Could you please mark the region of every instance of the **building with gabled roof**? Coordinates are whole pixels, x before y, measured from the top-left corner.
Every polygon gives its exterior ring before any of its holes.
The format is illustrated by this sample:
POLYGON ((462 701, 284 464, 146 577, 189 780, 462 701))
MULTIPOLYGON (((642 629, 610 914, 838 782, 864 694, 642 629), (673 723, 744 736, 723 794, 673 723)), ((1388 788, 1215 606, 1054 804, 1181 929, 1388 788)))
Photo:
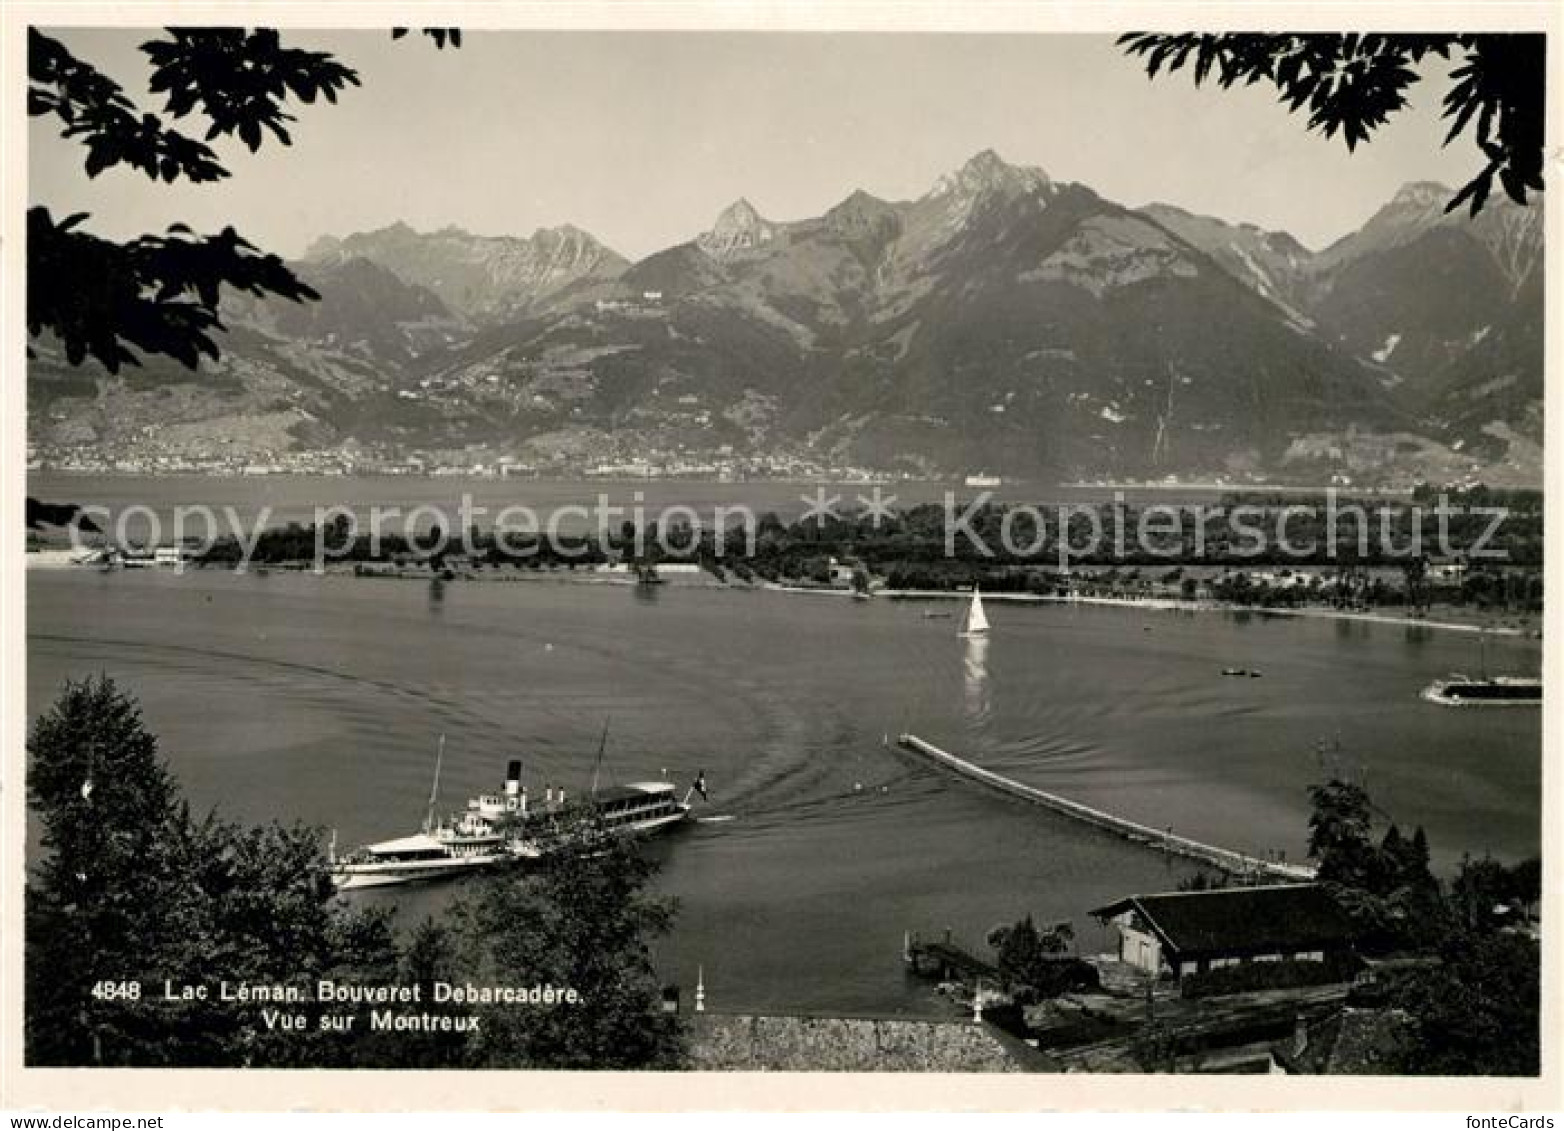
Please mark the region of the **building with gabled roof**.
POLYGON ((1119 960, 1148 974, 1159 975, 1165 971, 1179 977, 1249 961, 1304 960, 1326 962, 1351 950, 1355 933, 1350 919, 1328 892, 1318 884, 1283 884, 1210 890, 1132 895, 1091 911, 1096 919, 1117 928, 1119 960))

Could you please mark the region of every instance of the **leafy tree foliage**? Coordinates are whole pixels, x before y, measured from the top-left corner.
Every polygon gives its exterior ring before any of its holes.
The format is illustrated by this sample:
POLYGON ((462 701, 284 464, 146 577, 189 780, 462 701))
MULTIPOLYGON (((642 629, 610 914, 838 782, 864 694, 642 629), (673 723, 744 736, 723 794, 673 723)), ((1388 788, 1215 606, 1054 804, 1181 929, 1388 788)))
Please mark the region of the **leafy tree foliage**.
MULTIPOLYGON (((421 31, 433 40, 437 48, 442 49, 448 43, 454 48, 459 48, 461 44, 461 29, 449 28, 426 28, 421 31)), ((405 37, 410 29, 403 27, 394 27, 392 31, 392 39, 399 39, 405 37)))
POLYGON ((43 830, 43 855, 29 879, 25 909, 26 1057, 38 1065, 322 1065, 351 1063, 356 1052, 344 1038, 312 1028, 298 1034, 269 1028, 258 1011, 210 1000, 162 1001, 164 980, 179 986, 230 983, 308 988, 317 976, 383 982, 394 970, 395 944, 384 912, 345 912, 331 904, 332 886, 321 864, 317 832, 299 826, 247 828, 216 818, 193 818, 133 701, 105 677, 68 683, 29 734, 28 798, 43 830), (93 993, 95 987, 140 983, 139 995, 93 993))
POLYGON ((488 876, 444 921, 425 920, 403 944, 393 932, 390 909, 352 910, 335 901, 317 830, 296 826, 245 827, 211 815, 193 818, 134 703, 105 676, 68 684, 29 734, 28 798, 42 830, 43 855, 29 877, 25 913, 25 1058, 32 1065, 657 1068, 678 1067, 683 1051, 677 1019, 663 1015, 648 946, 670 926, 674 905, 644 891, 656 868, 630 844, 591 826, 561 823, 558 851, 541 862, 488 876), (375 1031, 367 1022, 346 1030, 320 1024, 337 1007, 314 1000, 320 978, 341 984, 419 986, 428 1014, 470 1015, 471 1005, 434 1002, 434 983, 570 988, 580 996, 576 1004, 496 1007, 485 1011, 480 1031, 375 1031), (208 997, 164 1000, 164 981, 176 987, 228 984, 296 991, 297 1000, 281 1008, 304 1019, 297 1029, 268 1023, 262 1007, 208 997), (137 995, 94 993, 102 985, 140 984, 137 995))
POLYGON ((119 244, 78 230, 86 215, 78 213, 57 222, 46 207, 38 206, 28 212, 29 267, 27 316, 30 336, 50 332, 62 343, 69 362, 80 365, 89 355, 113 373, 123 364, 139 365, 138 352, 168 356, 193 369, 202 355, 215 359, 220 353, 211 333, 224 328, 219 315, 220 288, 226 285, 254 296, 276 295, 298 301, 320 297, 274 255, 261 254, 230 227, 216 236, 196 237, 185 225, 173 225, 166 236, 142 236, 119 244))
POLYGON ((683 1052, 677 1020, 661 1013, 661 990, 653 968, 649 943, 669 929, 674 911, 673 901, 648 895, 645 889, 656 868, 629 840, 589 832, 575 837, 539 862, 493 875, 457 912, 463 969, 476 982, 523 986, 545 985, 576 990, 580 1003, 550 1008, 499 1007, 485 1014, 471 1051, 474 1063, 486 1067, 570 1069, 640 1069, 677 1067, 683 1052))
POLYGON ((1448 212, 1468 203, 1472 216, 1481 210, 1492 192, 1495 176, 1510 199, 1526 205, 1529 191, 1543 191, 1546 47, 1543 34, 1400 35, 1396 34, 1188 34, 1133 33, 1118 40, 1129 55, 1143 57, 1150 78, 1189 66, 1197 87, 1212 76, 1221 87, 1270 83, 1291 112, 1307 109, 1309 129, 1321 131, 1327 138, 1341 136, 1351 151, 1406 105, 1406 91, 1422 79, 1417 68, 1434 57, 1456 63, 1443 103, 1443 114, 1450 125, 1445 144, 1469 132, 1486 163, 1446 206, 1448 212))
POLYGON ((1030 913, 1018 922, 993 928, 985 939, 995 952, 998 971, 1006 987, 1018 1001, 1029 1003, 1076 989, 1093 988, 1098 983, 1095 971, 1086 963, 1068 955, 1075 934, 1069 922, 1062 922, 1042 930, 1038 929, 1030 913))
MULTIPOLYGON (((283 146, 291 143, 289 105, 335 99, 358 80, 357 73, 328 54, 287 47, 275 29, 173 28, 140 46, 151 68, 149 91, 164 98, 160 112, 145 111, 112 79, 71 52, 60 40, 30 28, 28 114, 59 119, 62 137, 81 143, 88 178, 122 164, 158 181, 208 183, 230 176, 208 141, 234 135, 255 153, 268 135, 283 146), (182 131, 175 123, 197 114, 207 123, 201 139, 182 131)), ((28 329, 34 339, 47 333, 58 339, 72 365, 93 357, 111 373, 147 354, 168 356, 193 369, 202 356, 219 356, 212 333, 224 329, 218 312, 221 288, 228 286, 257 297, 273 295, 299 302, 319 298, 277 256, 259 252, 230 226, 215 236, 198 236, 179 223, 162 235, 148 234, 120 243, 82 231, 85 213, 57 219, 41 204, 28 213, 28 329)), ((424 29, 438 47, 459 46, 460 34, 452 29, 424 29)))
POLYGON ((285 146, 292 139, 281 123, 294 119, 281 108, 288 96, 310 104, 318 95, 332 102, 347 84, 358 85, 357 74, 327 54, 284 47, 275 28, 248 29, 228 28, 188 29, 170 28, 168 39, 148 41, 142 48, 153 67, 150 90, 166 94, 165 114, 178 119, 198 109, 210 120, 205 139, 236 134, 252 152, 260 149, 263 127, 285 146))
POLYGON ((174 784, 156 754, 156 742, 142 726, 137 708, 105 680, 68 685, 52 709, 36 721, 28 746, 32 759, 27 782, 29 797, 42 825, 44 854, 26 898, 26 1053, 31 1063, 114 1063, 120 1051, 116 1011, 99 1006, 87 993, 95 980, 132 978, 139 973, 141 940, 158 932, 172 892, 165 880, 167 857, 178 852, 169 835, 179 821, 174 784))
POLYGON ((1536 1076, 1540 1065, 1540 946, 1534 939, 1511 932, 1460 932, 1449 937, 1438 950, 1438 964, 1424 967, 1400 979, 1391 992, 1391 1002, 1410 1013, 1415 1021, 1413 1047, 1408 1050, 1398 1071, 1440 1075, 1536 1076))
POLYGON ((1540 949, 1521 921, 1540 894, 1540 860, 1530 859, 1509 867, 1496 861, 1464 859, 1447 892, 1431 872, 1429 846, 1421 826, 1408 838, 1392 823, 1377 846, 1372 839, 1372 802, 1361 786, 1335 780, 1312 788, 1311 853, 1320 863, 1320 878, 1360 929, 1362 949, 1413 953, 1422 960, 1385 976, 1386 1004, 1408 1011, 1414 1022, 1413 1040, 1390 1071, 1424 1074, 1534 1075, 1539 1065, 1540 949))
POLYGON ((1509 866, 1488 859, 1476 860, 1464 859, 1446 894, 1436 888, 1429 901, 1435 910, 1419 949, 1431 959, 1389 979, 1388 1002, 1410 1013, 1415 1021, 1413 1041, 1397 1070, 1429 1074, 1536 1075, 1540 1061, 1540 947, 1521 922, 1540 893, 1540 861, 1534 858, 1509 866))
POLYGON ((1312 810, 1309 822, 1309 855, 1319 861, 1319 879, 1361 885, 1370 871, 1371 808, 1368 795, 1360 785, 1334 778, 1324 784, 1310 787, 1312 810))
POLYGON ((1479 859, 1463 858, 1460 869, 1451 886, 1450 899, 1454 914, 1466 930, 1486 930, 1504 926, 1515 917, 1514 904, 1528 912, 1541 897, 1541 867, 1539 858, 1531 858, 1510 866, 1486 857, 1479 859))
POLYGON ((1318 880, 1330 886, 1336 898, 1358 927, 1361 947, 1378 952, 1425 947, 1444 935, 1448 914, 1438 884, 1431 871, 1427 838, 1420 826, 1407 838, 1393 822, 1376 845, 1372 835, 1373 803, 1362 786, 1333 778, 1325 784, 1311 787, 1310 854, 1318 863, 1318 880))
MULTIPOLYGON (((470 1011, 463 1005, 435 1002, 435 983, 459 984, 465 979, 458 942, 448 922, 427 917, 414 929, 402 947, 397 973, 387 981, 400 986, 419 988, 423 1011, 432 1015, 458 1017, 470 1011)), ((422 1032, 359 1033, 355 1053, 357 1062, 378 1067, 412 1069, 466 1067, 471 1061, 468 1032, 434 1030, 422 1032)))

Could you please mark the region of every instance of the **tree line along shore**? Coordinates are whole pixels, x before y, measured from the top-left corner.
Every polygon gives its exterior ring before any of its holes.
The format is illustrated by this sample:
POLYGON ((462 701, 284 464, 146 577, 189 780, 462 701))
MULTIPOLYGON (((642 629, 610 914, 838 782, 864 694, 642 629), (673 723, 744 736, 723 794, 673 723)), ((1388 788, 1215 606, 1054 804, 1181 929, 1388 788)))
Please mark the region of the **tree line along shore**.
POLYGON ((1533 629, 1543 602, 1541 494, 1481 491, 1449 501, 1445 520, 1434 530, 1418 499, 1384 506, 1362 521, 1341 504, 1332 530, 1325 511, 1291 497, 1243 502, 1256 510, 1240 522, 1216 507, 1198 521, 1160 525, 1151 538, 1141 537, 1146 508, 1115 504, 1077 508, 1058 529, 1029 527, 1035 509, 992 503, 962 511, 960 532, 948 532, 950 513, 938 505, 785 521, 772 512, 719 532, 681 524, 662 529, 625 522, 615 531, 545 534, 472 528, 456 536, 433 528, 421 534, 355 532, 344 517, 323 528, 297 523, 265 529, 248 549, 235 537, 221 538, 189 558, 192 565, 323 570, 369 576, 488 580, 550 576, 570 580, 695 583, 932 597, 979 588, 997 597, 1152 603, 1184 608, 1231 607, 1353 615, 1391 614, 1432 623, 1479 624, 1525 632, 1533 629), (1246 537, 1247 530, 1286 521, 1286 544, 1265 544, 1246 537))

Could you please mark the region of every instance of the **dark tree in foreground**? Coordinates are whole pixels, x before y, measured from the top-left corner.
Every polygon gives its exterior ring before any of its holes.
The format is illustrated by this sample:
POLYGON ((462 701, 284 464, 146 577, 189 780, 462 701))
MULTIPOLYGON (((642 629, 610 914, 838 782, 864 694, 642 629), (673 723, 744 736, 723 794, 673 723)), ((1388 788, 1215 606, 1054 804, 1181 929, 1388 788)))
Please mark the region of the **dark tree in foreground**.
POLYGON ((53 705, 36 720, 29 737, 28 798, 43 831, 42 856, 30 873, 25 896, 25 1053, 32 1065, 331 1065, 352 1063, 356 1051, 346 1039, 318 1031, 288 1032, 269 1027, 258 1009, 237 1008, 211 1000, 161 1001, 164 980, 179 986, 229 982, 310 987, 317 976, 380 983, 395 973, 395 950, 385 914, 346 911, 334 905, 315 830, 270 825, 249 829, 214 817, 193 818, 134 703, 106 678, 67 683, 53 705))
POLYGON ((1030 913, 1014 924, 995 926, 985 938, 995 952, 997 969, 1005 987, 1017 1001, 1028 1004, 1075 989, 1094 988, 1097 984, 1095 973, 1089 965, 1069 956, 1074 937, 1073 927, 1066 921, 1041 930, 1037 928, 1030 913))
MULTIPOLYGON (((275 28, 173 28, 140 46, 151 68, 148 92, 164 100, 157 113, 136 104, 120 85, 52 37, 32 27, 28 43, 28 115, 59 119, 62 137, 81 143, 88 178, 121 164, 163 182, 210 183, 230 176, 208 141, 235 135, 254 153, 267 138, 289 146, 290 105, 335 100, 359 76, 328 54, 285 46, 275 28), (180 127, 193 114, 206 125, 199 138, 180 127)), ((84 213, 58 219, 42 204, 28 212, 27 322, 30 337, 54 336, 72 365, 93 357, 112 373, 146 355, 164 355, 194 369, 201 356, 219 356, 213 333, 224 329, 218 310, 224 286, 258 297, 275 296, 301 301, 319 298, 276 256, 258 251, 231 227, 204 237, 177 223, 166 232, 117 242, 83 231, 84 213)), ((424 29, 439 47, 460 45, 460 34, 452 29, 424 29)))
POLYGON ((1414 1018, 1414 1042, 1396 1071, 1436 1075, 1535 1076, 1540 1068, 1540 946, 1536 940, 1514 932, 1464 933, 1454 934, 1439 947, 1437 964, 1407 972, 1393 987, 1390 1001, 1414 1018))
POLYGON ((160 934, 163 916, 178 913, 177 888, 167 883, 169 857, 179 853, 172 834, 180 822, 175 786, 157 756, 155 739, 142 726, 138 709, 106 679, 68 684, 52 708, 35 722, 29 741, 28 797, 42 827, 43 858, 35 868, 25 897, 26 1055, 31 1064, 115 1063, 123 1047, 117 1031, 122 1012, 90 996, 94 982, 136 979, 146 939, 160 934))
POLYGON ((1446 935, 1449 924, 1449 910, 1430 868, 1430 854, 1425 832, 1418 826, 1409 838, 1392 822, 1377 843, 1374 838, 1372 801, 1363 786, 1335 778, 1309 788, 1311 803, 1309 854, 1317 863, 1319 881, 1327 886, 1358 929, 1359 947, 1370 954, 1425 949, 1446 935))
POLYGON ((134 702, 105 677, 69 683, 29 733, 29 803, 42 831, 42 853, 29 874, 25 902, 25 1057, 34 1066, 114 1066, 672 1068, 683 1054, 677 1019, 663 1015, 649 945, 671 925, 672 904, 644 890, 655 869, 630 843, 588 831, 543 861, 488 877, 454 912, 454 922, 426 921, 399 945, 386 908, 356 910, 335 899, 317 829, 273 824, 250 828, 212 816, 193 818, 134 702), (472 1005, 433 1003, 435 982, 575 990, 577 1002, 509 1004, 484 1010, 482 1032, 376 1032, 365 1017, 345 1031, 320 1023, 336 1007, 313 1000, 319 979, 356 986, 420 986, 430 1015, 475 1013, 472 1005), (284 1011, 304 1018, 299 1028, 268 1023, 264 1005, 163 997, 165 980, 175 986, 241 985, 290 988, 299 996, 284 1011))
POLYGON ((588 834, 534 864, 493 875, 457 912, 463 945, 462 967, 473 982, 529 987, 539 985, 575 990, 579 1003, 553 1006, 500 1006, 486 1012, 471 1052, 477 1067, 540 1069, 663 1069, 679 1067, 683 1042, 676 1018, 661 1012, 661 989, 652 964, 650 943, 670 929, 673 901, 649 895, 645 888, 657 869, 629 840, 588 834))
POLYGON ((1509 867, 1496 861, 1464 859, 1447 890, 1430 872, 1430 848, 1421 826, 1408 838, 1392 823, 1376 846, 1372 838, 1373 803, 1361 786, 1336 780, 1312 788, 1311 853, 1320 863, 1319 877, 1359 929, 1359 949, 1416 956, 1412 963, 1386 966, 1380 977, 1388 1004, 1411 1017, 1410 1043, 1385 1070, 1399 1074, 1536 1075, 1540 1061, 1540 949, 1530 922, 1530 907, 1540 895, 1540 861, 1532 858, 1509 867))
MULTIPOLYGON (((465 974, 459 963, 459 946, 447 922, 427 917, 413 930, 403 947, 398 975, 390 981, 402 986, 418 988, 428 1013, 440 1016, 460 1017, 469 1011, 465 1006, 435 1002, 435 985, 440 982, 454 984, 464 982, 465 974)), ((360 1062, 378 1067, 412 1069, 465 1067, 470 1061, 469 1033, 453 1030, 449 1031, 409 1032, 371 1034, 362 1039, 358 1053, 360 1062)))
POLYGON ((1269 83, 1292 112, 1307 108, 1308 126, 1330 137, 1341 136, 1351 151, 1406 105, 1405 92, 1422 79, 1416 68, 1436 58, 1456 64, 1443 100, 1443 115, 1451 124, 1444 143, 1469 134, 1485 160, 1481 169, 1447 205, 1446 212, 1468 203, 1472 216, 1482 209, 1492 191, 1495 176, 1512 201, 1525 205, 1530 191, 1542 191, 1546 87, 1546 39, 1541 33, 1436 35, 1366 34, 1183 34, 1134 33, 1118 40, 1130 55, 1144 57, 1149 77, 1189 67, 1196 86, 1213 77, 1222 88, 1269 83))
POLYGON ((1309 790, 1312 807, 1310 819, 1309 856, 1317 861, 1321 881, 1363 884, 1371 868, 1371 805, 1367 792, 1359 785, 1334 778, 1323 784, 1311 786, 1309 790))

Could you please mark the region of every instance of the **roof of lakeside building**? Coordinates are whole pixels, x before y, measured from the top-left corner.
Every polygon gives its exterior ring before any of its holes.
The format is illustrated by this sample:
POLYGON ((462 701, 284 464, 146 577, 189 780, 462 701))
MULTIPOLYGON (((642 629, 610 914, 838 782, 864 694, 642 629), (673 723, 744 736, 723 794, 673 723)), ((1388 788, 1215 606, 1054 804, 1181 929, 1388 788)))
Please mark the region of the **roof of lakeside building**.
POLYGON ((1353 940, 1354 926, 1329 892, 1318 884, 1288 884, 1129 896, 1090 912, 1096 918, 1108 920, 1132 909, 1168 948, 1184 956, 1254 954, 1307 951, 1342 945, 1353 940))

